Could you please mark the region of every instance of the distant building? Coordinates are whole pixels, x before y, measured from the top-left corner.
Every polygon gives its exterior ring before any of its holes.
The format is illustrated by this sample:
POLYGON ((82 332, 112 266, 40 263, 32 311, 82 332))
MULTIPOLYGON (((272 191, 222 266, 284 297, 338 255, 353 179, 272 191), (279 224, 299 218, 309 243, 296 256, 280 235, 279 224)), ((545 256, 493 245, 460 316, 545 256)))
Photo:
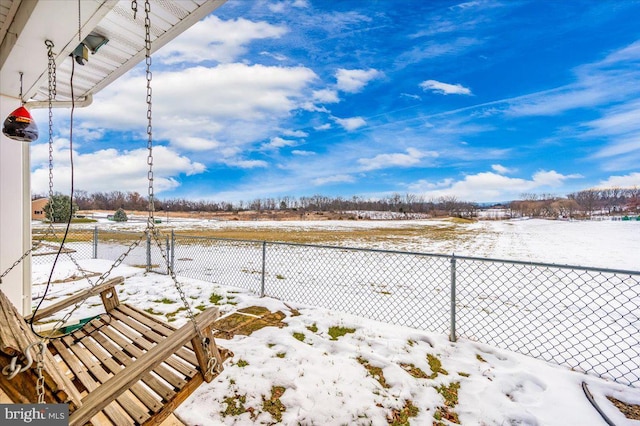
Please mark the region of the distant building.
POLYGON ((49 202, 48 198, 39 198, 32 201, 32 211, 31 220, 39 220, 43 221, 47 218, 44 209, 45 205, 49 202))

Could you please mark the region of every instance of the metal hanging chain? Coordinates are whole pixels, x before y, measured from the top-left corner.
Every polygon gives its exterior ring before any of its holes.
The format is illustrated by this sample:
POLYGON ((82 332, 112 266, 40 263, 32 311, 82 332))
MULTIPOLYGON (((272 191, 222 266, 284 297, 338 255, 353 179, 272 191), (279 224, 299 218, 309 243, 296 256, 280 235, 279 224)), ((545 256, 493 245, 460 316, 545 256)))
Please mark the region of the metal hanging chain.
POLYGON ((53 102, 57 92, 57 88, 56 65, 53 50, 54 45, 52 41, 46 39, 45 44, 48 50, 48 131, 49 141, 48 139, 49 157, 49 202, 50 228, 53 228, 54 209, 53 202, 54 193, 53 186, 53 102))
MULTIPOLYGON (((42 240, 51 234, 56 240, 58 239, 53 224, 55 216, 54 202, 53 163, 53 102, 57 94, 57 82, 55 58, 53 52, 54 43, 46 39, 45 44, 48 50, 48 116, 49 120, 48 124, 49 138, 49 209, 50 219, 48 229, 42 240)), ((91 283, 90 279, 70 253, 66 253, 79 271, 83 272, 85 278, 91 283)), ((78 33, 80 38, 81 26, 81 22, 80 9, 79 7, 78 33)), ((73 84, 71 81, 71 88, 73 88, 73 84)), ((70 207, 70 212, 73 210, 70 207)), ((72 102, 74 101, 72 95, 72 102)))
POLYGON ((148 227, 155 231, 155 225, 154 212, 155 208, 154 199, 153 153, 152 118, 152 89, 151 85, 152 77, 151 66, 152 62, 151 53, 151 28, 150 13, 151 9, 149 0, 145 0, 145 53, 146 75, 146 92, 147 114, 147 135, 148 139, 147 143, 148 155, 147 157, 148 171, 148 227))
MULTIPOLYGON (((201 342, 208 361, 207 370, 213 372, 217 364, 217 360, 213 355, 210 348, 209 341, 204 335, 200 329, 195 319, 195 316, 187 299, 183 289, 170 265, 170 263, 165 254, 162 248, 155 225, 154 210, 155 210, 154 201, 153 153, 152 120, 152 89, 151 85, 152 77, 151 67, 152 63, 151 52, 151 24, 150 15, 151 11, 150 0, 145 0, 145 53, 146 75, 147 90, 146 94, 147 112, 147 131, 148 141, 147 146, 148 150, 147 163, 149 167, 148 172, 148 195, 149 199, 148 208, 148 219, 147 230, 153 238, 160 249, 163 258, 168 267, 170 275, 186 310, 189 319, 193 326, 194 330, 201 342)), ((134 12, 134 20, 137 7, 136 0, 132 0, 132 8, 134 12)))
POLYGON ((38 398, 37 404, 45 404, 45 380, 43 372, 44 368, 44 356, 46 348, 46 344, 44 339, 37 343, 38 349, 36 353, 36 366, 37 378, 36 387, 38 398))

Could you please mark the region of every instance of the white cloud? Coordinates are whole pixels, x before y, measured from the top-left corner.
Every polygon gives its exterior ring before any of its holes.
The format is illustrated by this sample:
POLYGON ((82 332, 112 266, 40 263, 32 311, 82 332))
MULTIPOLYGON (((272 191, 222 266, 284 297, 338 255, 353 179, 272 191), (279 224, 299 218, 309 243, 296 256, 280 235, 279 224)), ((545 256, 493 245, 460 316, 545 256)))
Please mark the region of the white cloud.
POLYGON ((314 127, 314 130, 319 130, 317 131, 323 130, 327 130, 331 128, 331 124, 329 123, 325 123, 325 124, 317 126, 314 127))
POLYGON ((607 179, 600 182, 596 187, 603 188, 629 188, 640 187, 640 172, 634 172, 627 175, 617 176, 611 176, 607 179))
POLYGON ((333 116, 334 121, 343 128, 348 131, 352 131, 357 129, 367 124, 365 120, 361 117, 356 117, 341 119, 333 116))
POLYGON ((557 187, 561 185, 565 180, 570 179, 575 179, 582 178, 582 175, 578 174, 563 175, 553 170, 547 171, 542 170, 537 172, 533 174, 533 182, 538 186, 542 186, 557 187))
POLYGON ((336 103, 340 102, 337 91, 329 89, 323 89, 321 90, 313 91, 312 95, 314 100, 323 103, 336 103))
POLYGON ((241 18, 225 21, 214 15, 210 15, 187 30, 171 42, 155 53, 154 57, 167 64, 186 63, 184 62, 199 63, 205 61, 215 61, 225 63, 232 62, 247 52, 247 45, 254 40, 273 38, 278 38, 287 33, 288 30, 284 27, 273 25, 266 22, 254 22, 241 18))
POLYGON ((184 136, 186 137, 178 137, 172 140, 173 145, 177 147, 181 148, 185 150, 196 151, 205 151, 217 148, 220 146, 220 143, 214 140, 198 137, 184 136))
POLYGON ((471 90, 459 84, 450 84, 441 82, 434 80, 426 80, 419 84, 419 85, 423 90, 445 95, 453 94, 464 95, 472 95, 471 90))
POLYGON ((297 142, 281 138, 282 137, 272 137, 269 143, 263 145, 262 147, 265 149, 277 149, 285 147, 296 146, 297 142))
MULTIPOLYGON (((127 151, 121 151, 111 148, 88 153, 74 153, 74 189, 92 192, 109 192, 115 190, 146 193, 148 187, 147 174, 148 170, 147 159, 148 150, 144 148, 127 151)), ((193 175, 205 172, 205 166, 164 146, 156 146, 153 151, 154 157, 154 188, 156 193, 180 187, 179 175, 193 175)), ((68 143, 63 147, 60 139, 55 146, 54 157, 54 190, 68 194, 70 186, 70 169, 68 143)), ((48 193, 49 172, 48 163, 44 161, 42 151, 48 151, 48 144, 38 144, 31 147, 37 153, 32 159, 31 185, 33 193, 48 193)))
POLYGON ((427 157, 437 157, 438 154, 434 152, 422 152, 414 148, 407 148, 406 153, 380 154, 372 158, 367 158, 359 159, 357 162, 363 166, 362 170, 366 171, 394 167, 411 167, 419 164, 422 158, 427 157))
MULTIPOLYGON (((310 69, 302 67, 274 67, 234 63, 208 68, 199 66, 178 71, 164 72, 155 72, 153 80, 153 115, 154 139, 169 140, 173 145, 194 151, 197 140, 204 142, 202 149, 217 150, 221 155, 223 149, 242 146, 269 137, 282 120, 286 119, 307 100, 310 84, 318 77, 310 69)), ((143 77, 130 72, 98 94, 93 105, 76 113, 85 126, 96 129, 107 128, 111 130, 145 132, 146 126, 145 82, 143 77)))
POLYGON ((225 161, 226 165, 238 167, 243 169, 264 168, 268 166, 268 162, 261 160, 234 160, 230 161, 225 161))
POLYGON ((349 93, 355 93, 360 92, 365 85, 370 81, 381 76, 382 73, 374 69, 363 70, 357 69, 350 70, 344 69, 338 69, 336 72, 337 86, 338 90, 349 93))
POLYGON ((272 12, 277 13, 281 13, 285 12, 288 6, 296 8, 306 8, 310 6, 308 0, 294 0, 292 1, 281 1, 268 4, 268 9, 272 12))
POLYGON ((412 99, 418 100, 422 100, 422 99, 419 95, 406 93, 401 93, 400 96, 402 97, 406 97, 412 99))
POLYGON ((314 179, 312 182, 314 185, 319 186, 332 183, 350 183, 355 181, 355 178, 353 176, 342 174, 338 175, 333 176, 314 179))
POLYGON ((495 164, 491 166, 492 170, 493 170, 498 173, 503 175, 505 174, 509 174, 514 172, 514 170, 510 169, 499 164, 495 164))
POLYGON ((316 153, 311 151, 301 150, 293 150, 292 149, 291 154, 299 156, 311 156, 316 155, 316 153))
POLYGON ((282 133, 286 136, 303 138, 308 136, 309 134, 306 132, 299 130, 283 130, 282 133))
POLYGON ((506 201, 518 198, 522 193, 551 188, 559 188, 567 179, 577 179, 582 176, 575 174, 563 175, 553 170, 549 171, 537 171, 530 179, 509 177, 491 172, 482 172, 477 174, 465 176, 463 180, 455 181, 450 179, 435 183, 424 180, 419 181, 409 186, 412 191, 421 192, 425 198, 438 198, 444 196, 454 196, 460 200, 481 202, 506 201))

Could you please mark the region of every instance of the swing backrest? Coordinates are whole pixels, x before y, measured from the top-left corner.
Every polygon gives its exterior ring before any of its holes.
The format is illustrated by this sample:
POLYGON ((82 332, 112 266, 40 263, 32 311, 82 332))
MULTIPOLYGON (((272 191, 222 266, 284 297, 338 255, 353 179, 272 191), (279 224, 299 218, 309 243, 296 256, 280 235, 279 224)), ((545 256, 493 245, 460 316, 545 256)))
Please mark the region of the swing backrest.
MULTIPOLYGON (((11 364, 12 360, 17 356, 17 364, 26 365, 27 353, 27 348, 34 343, 39 342, 29 325, 9 300, 5 293, 0 290, 0 369, 4 369, 11 364)), ((52 403, 70 403, 72 409, 80 405, 81 397, 75 386, 56 366, 56 361, 48 350, 44 350, 43 362, 44 394, 45 402, 52 403)), ((37 347, 32 347, 29 351, 33 362, 30 368, 9 380, 5 374, 0 374, 0 387, 9 398, 15 403, 34 403, 34 395, 38 395, 37 384, 38 377, 37 372, 37 347)))

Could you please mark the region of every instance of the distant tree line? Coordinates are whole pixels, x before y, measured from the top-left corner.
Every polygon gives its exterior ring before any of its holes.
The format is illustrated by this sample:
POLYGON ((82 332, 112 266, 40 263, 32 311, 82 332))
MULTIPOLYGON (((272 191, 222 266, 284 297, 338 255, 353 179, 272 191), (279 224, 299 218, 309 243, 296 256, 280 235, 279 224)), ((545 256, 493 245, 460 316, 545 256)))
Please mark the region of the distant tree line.
POLYGON ((640 188, 604 188, 602 189, 589 189, 568 194, 565 198, 554 196, 550 194, 522 194, 520 200, 512 201, 508 206, 514 216, 545 217, 563 217, 567 218, 578 217, 589 217, 595 214, 602 215, 607 215, 629 213, 638 213, 640 209, 640 188))
MULTIPOLYGON (((380 199, 369 199, 357 196, 347 198, 318 195, 297 197, 290 196, 262 198, 234 203, 221 201, 195 200, 180 198, 154 200, 155 211, 184 212, 229 212, 248 211, 263 212, 281 210, 304 212, 324 212, 369 211, 392 212, 408 215, 416 213, 428 214, 433 217, 452 216, 471 218, 476 216, 481 207, 478 203, 459 200, 455 195, 428 199, 418 195, 397 193, 380 199)), ((565 198, 547 194, 522 193, 521 198, 499 207, 507 209, 510 216, 549 217, 564 217, 589 216, 595 214, 617 214, 628 211, 637 212, 640 207, 640 188, 610 188, 606 189, 590 189, 568 194, 565 198)), ((83 191, 75 191, 74 200, 80 210, 115 210, 143 211, 148 209, 148 198, 136 192, 126 192, 118 191, 90 193, 83 191)))

